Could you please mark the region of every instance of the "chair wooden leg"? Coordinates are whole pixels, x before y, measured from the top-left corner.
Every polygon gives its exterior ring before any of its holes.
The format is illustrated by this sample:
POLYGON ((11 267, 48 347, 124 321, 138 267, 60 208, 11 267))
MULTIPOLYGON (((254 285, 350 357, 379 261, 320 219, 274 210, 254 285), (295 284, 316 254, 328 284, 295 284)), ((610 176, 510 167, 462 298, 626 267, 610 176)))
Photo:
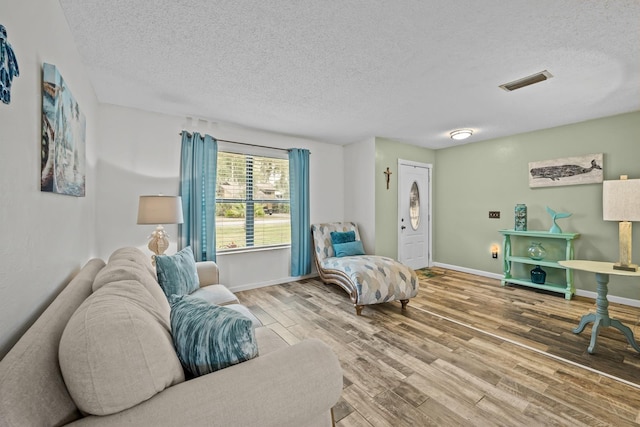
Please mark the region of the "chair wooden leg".
POLYGON ((355 304, 354 306, 356 310, 356 314, 359 316, 361 316, 363 307, 364 307, 363 305, 359 305, 355 304))
POLYGON ((403 310, 406 309, 408 302, 409 304, 409 299, 403 299, 405 300, 400 300, 401 304, 401 306, 403 310))

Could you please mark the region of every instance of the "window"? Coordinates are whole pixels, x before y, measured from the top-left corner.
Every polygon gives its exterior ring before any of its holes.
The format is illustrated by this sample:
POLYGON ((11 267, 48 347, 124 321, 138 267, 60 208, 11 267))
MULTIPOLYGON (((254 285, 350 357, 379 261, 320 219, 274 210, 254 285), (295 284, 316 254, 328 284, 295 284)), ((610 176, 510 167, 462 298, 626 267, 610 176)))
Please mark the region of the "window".
POLYGON ((266 247, 290 244, 291 232, 289 193, 289 170, 288 159, 219 151, 217 163, 216 214, 216 240, 217 252, 242 248, 266 247))

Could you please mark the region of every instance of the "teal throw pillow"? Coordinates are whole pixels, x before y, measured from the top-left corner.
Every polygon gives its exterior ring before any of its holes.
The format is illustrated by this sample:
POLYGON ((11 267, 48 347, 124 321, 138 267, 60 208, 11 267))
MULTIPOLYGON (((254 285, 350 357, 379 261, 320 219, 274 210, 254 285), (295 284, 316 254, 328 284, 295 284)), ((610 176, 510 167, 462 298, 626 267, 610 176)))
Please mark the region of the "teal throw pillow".
POLYGON ((361 241, 352 241, 354 242, 349 242, 337 244, 333 245, 336 257, 340 257, 360 255, 366 255, 361 241))
POLYGON ((332 244, 332 245, 350 242, 352 242, 356 240, 355 235, 355 231, 351 231, 345 232, 341 232, 333 231, 330 233, 332 244))
POLYGON ((251 319, 232 309, 216 305, 196 297, 186 295, 184 296, 172 296, 170 300, 171 308, 171 325, 173 342, 180 360, 185 370, 195 377, 207 374, 251 359, 258 356, 258 348, 251 319))
POLYGON ((184 295, 189 294, 199 288, 199 280, 196 267, 195 259, 191 248, 187 247, 173 255, 163 255, 155 257, 158 281, 168 299, 172 295, 184 295))

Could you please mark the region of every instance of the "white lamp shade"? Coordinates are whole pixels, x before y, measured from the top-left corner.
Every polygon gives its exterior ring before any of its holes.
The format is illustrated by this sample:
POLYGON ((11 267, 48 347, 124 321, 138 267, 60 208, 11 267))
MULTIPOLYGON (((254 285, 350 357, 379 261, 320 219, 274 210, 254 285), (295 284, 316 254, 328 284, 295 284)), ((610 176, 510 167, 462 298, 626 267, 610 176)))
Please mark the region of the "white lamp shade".
POLYGON ((621 180, 612 180, 603 182, 603 219, 607 221, 632 221, 630 222, 640 221, 640 179, 627 180, 623 179, 621 180))
POLYGON ((183 224, 182 200, 180 196, 150 195, 146 195, 139 198, 139 204, 137 224, 183 224))

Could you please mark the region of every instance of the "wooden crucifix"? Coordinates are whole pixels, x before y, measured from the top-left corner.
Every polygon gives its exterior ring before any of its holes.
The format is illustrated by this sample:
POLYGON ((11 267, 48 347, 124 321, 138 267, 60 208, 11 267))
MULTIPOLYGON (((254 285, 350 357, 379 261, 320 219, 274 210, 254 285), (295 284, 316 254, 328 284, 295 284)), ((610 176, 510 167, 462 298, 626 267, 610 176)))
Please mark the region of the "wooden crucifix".
POLYGON ((383 172, 386 176, 386 182, 387 190, 389 189, 390 177, 392 173, 389 168, 388 166, 386 169, 387 170, 383 172))

